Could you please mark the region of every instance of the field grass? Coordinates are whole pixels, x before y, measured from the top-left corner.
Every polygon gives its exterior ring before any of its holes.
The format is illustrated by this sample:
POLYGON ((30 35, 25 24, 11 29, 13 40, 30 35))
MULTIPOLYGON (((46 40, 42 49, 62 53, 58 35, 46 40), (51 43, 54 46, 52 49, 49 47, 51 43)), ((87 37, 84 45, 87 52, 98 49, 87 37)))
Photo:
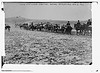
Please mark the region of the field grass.
POLYGON ((8 32, 9 31, 5 31, 5 48, 6 56, 4 58, 4 62, 7 64, 42 64, 59 65, 88 65, 91 61, 92 63, 92 38, 89 36, 84 36, 70 35, 54 33, 43 32, 37 31, 31 31, 16 29, 15 31, 15 29, 8 32))

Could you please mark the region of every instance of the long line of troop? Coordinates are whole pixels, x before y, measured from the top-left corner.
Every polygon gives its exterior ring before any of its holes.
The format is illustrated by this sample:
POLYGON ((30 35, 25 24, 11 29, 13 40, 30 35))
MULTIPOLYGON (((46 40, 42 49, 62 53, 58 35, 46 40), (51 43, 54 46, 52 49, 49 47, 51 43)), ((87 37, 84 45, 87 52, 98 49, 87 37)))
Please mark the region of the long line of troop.
MULTIPOLYGON (((22 29, 28 30, 35 31, 33 30, 41 31, 45 31, 52 32, 61 33, 72 34, 72 31, 73 29, 76 30, 76 34, 78 35, 82 35, 91 34, 92 32, 92 26, 91 28, 92 23, 90 19, 87 19, 89 20, 85 23, 81 24, 81 23, 78 19, 78 21, 76 24, 75 23, 73 28, 70 24, 70 21, 66 22, 68 23, 64 25, 63 23, 63 25, 57 24, 53 24, 49 22, 44 22, 43 24, 43 22, 35 24, 32 22, 31 22, 30 26, 28 23, 16 24, 15 23, 15 27, 19 26, 21 30, 22 29)), ((4 27, 6 28, 4 29, 9 29, 10 32, 10 28, 9 25, 4 27)))

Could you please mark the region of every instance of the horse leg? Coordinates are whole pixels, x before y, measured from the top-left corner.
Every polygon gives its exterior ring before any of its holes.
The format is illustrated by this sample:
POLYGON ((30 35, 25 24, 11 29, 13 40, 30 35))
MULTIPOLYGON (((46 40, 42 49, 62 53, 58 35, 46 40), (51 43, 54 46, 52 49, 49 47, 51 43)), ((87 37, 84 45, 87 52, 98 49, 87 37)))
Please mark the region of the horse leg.
POLYGON ((78 30, 78 35, 80 35, 80 30, 78 30))
POLYGON ((76 35, 78 35, 78 30, 76 30, 76 35))
POLYGON ((62 29, 62 33, 64 33, 64 29, 62 29))
POLYGON ((82 30, 82 35, 84 35, 84 30, 82 30))
POLYGON ((92 30, 90 30, 90 37, 92 34, 92 30))
POLYGON ((32 26, 32 32, 34 28, 32 26))
POLYGON ((71 29, 69 32, 71 36, 71 29))
POLYGON ((81 35, 83 35, 83 30, 79 30, 81 31, 81 35))
POLYGON ((8 28, 9 33, 10 32, 10 28, 8 28))
POLYGON ((82 30, 82 35, 84 35, 84 30, 82 30))
POLYGON ((84 31, 84 35, 86 35, 87 31, 85 29, 84 31))
POLYGON ((20 28, 21 30, 21 25, 20 28))
POLYGON ((6 26, 5 29, 6 30, 7 30, 6 26))
POLYGON ((80 30, 80 35, 82 35, 82 30, 80 30))

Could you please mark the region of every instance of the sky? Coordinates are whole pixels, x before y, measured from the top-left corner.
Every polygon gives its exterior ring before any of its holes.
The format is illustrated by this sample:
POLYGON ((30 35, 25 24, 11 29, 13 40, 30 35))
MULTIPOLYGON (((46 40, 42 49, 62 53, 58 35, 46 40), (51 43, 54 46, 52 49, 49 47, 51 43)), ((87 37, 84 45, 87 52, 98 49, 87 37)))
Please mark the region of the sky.
POLYGON ((83 3, 85 4, 81 3, 82 4, 76 3, 79 5, 75 5, 75 3, 70 3, 70 5, 67 3, 61 3, 63 4, 59 3, 41 3, 43 4, 35 3, 4 3, 5 16, 6 18, 19 16, 24 17, 30 19, 39 19, 54 20, 86 20, 90 18, 92 18, 92 17, 91 13, 92 15, 91 8, 91 4, 87 3, 83 3))

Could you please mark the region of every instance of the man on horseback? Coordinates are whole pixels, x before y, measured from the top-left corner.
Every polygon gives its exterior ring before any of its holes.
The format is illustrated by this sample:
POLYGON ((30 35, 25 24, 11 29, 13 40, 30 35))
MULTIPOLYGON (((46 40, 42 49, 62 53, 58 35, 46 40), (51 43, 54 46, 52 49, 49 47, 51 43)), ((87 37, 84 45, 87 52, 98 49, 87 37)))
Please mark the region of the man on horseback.
POLYGON ((30 26, 29 24, 29 29, 33 31, 34 29, 35 31, 35 25, 34 27, 33 22, 31 22, 30 26))
POLYGON ((92 24, 91 20, 89 19, 88 18, 87 24, 88 26, 92 24))
POLYGON ((87 23, 85 25, 85 34, 87 34, 91 35, 92 33, 92 25, 91 27, 92 23, 90 19, 88 19, 87 23))
POLYGON ((68 20, 67 26, 71 25, 70 24, 70 22, 68 20))
POLYGON ((77 24, 74 24, 74 28, 75 28, 77 34, 80 33, 82 33, 81 24, 79 20, 78 20, 77 24))
POLYGON ((79 20, 78 19, 77 25, 80 26, 81 24, 79 20))
POLYGON ((68 20, 68 22, 65 26, 65 30, 66 28, 65 32, 67 32, 67 34, 71 34, 72 27, 70 26, 70 22, 68 20))
POLYGON ((78 19, 77 25, 79 28, 81 35, 82 33, 82 27, 80 21, 78 19))
POLYGON ((70 27, 70 23, 69 20, 65 26, 66 29, 69 25, 70 27))
POLYGON ((65 31, 65 27, 64 23, 61 27, 61 32, 64 33, 65 31))
POLYGON ((69 20, 65 26, 66 29, 68 25, 69 27, 70 25, 70 23, 69 20))

